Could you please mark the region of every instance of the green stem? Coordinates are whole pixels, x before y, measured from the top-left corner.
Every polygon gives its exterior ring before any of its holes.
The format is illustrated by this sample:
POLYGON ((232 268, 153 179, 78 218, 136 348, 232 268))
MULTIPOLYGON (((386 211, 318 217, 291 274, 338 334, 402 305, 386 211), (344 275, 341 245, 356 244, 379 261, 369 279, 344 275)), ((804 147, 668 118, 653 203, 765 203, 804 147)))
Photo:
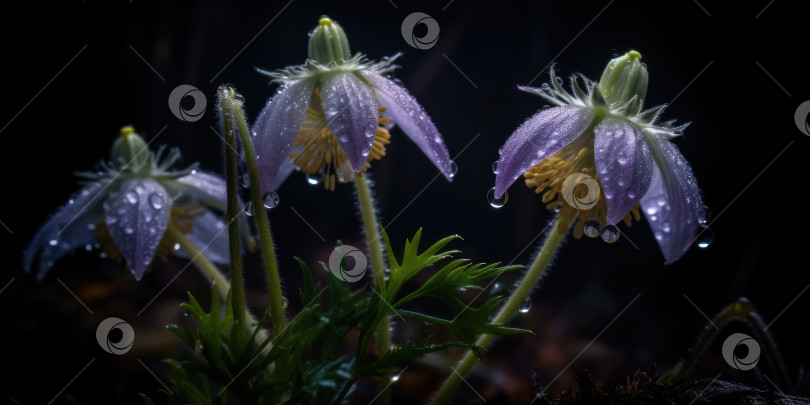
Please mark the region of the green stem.
POLYGON ((236 126, 244 151, 250 183, 251 200, 253 207, 253 216, 257 226, 268 288, 270 301, 270 313, 273 326, 274 334, 277 335, 286 328, 286 322, 281 284, 273 238, 266 210, 264 208, 264 197, 262 193, 255 153, 243 109, 243 102, 235 97, 235 91, 230 88, 221 89, 222 98, 223 116, 226 107, 228 108, 236 126))
MULTIPOLYGON (((565 234, 558 231, 559 218, 553 224, 539 252, 531 266, 518 286, 490 323, 497 324, 506 324, 512 319, 529 296, 537 283, 542 277, 550 261, 564 238, 565 234)), ((438 405, 447 403, 462 381, 464 377, 476 363, 477 359, 469 349, 455 368, 455 372, 450 374, 431 404, 438 405)), ((495 335, 482 334, 477 340, 475 344, 486 349, 495 339, 495 335)))
POLYGON ((230 253, 230 263, 232 286, 232 302, 235 320, 244 324, 246 309, 242 264, 242 254, 239 224, 239 218, 242 212, 238 196, 238 175, 235 134, 233 115, 233 110, 226 107, 229 103, 222 97, 221 100, 225 148, 225 163, 227 187, 227 217, 230 253))
MULTIPOLYGON (((231 285, 229 281, 216 265, 215 266, 189 238, 182 232, 175 227, 171 225, 167 229, 167 236, 172 240, 176 241, 198 269, 206 278, 214 282, 217 289, 223 300, 227 298, 231 285)), ((258 320, 254 316, 248 312, 247 315, 252 322, 245 324, 247 331, 252 332, 254 324, 258 324, 258 320)), ((257 342, 260 343, 267 339, 268 335, 263 329, 257 335, 257 342)))
MULTIPOLYGON (((373 199, 367 177, 363 172, 355 175, 355 182, 358 200, 360 204, 365 230, 366 237, 368 242, 371 261, 374 287, 382 297, 386 288, 384 261, 378 222, 376 217, 373 199)), ((391 349, 390 322, 387 316, 377 327, 377 338, 378 352, 381 357, 391 349)), ((384 405, 390 403, 390 395, 388 391, 388 386, 391 375, 389 374, 380 382, 383 389, 378 399, 378 403, 384 405)))

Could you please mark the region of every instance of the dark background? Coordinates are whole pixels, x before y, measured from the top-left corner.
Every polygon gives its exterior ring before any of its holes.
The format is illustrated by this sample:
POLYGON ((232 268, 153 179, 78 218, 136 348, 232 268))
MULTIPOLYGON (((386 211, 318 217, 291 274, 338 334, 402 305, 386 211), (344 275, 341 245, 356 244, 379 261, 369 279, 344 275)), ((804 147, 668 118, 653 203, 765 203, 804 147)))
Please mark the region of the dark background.
MULTIPOLYGON (((601 378, 623 379, 639 368, 652 374, 670 369, 694 342, 710 318, 738 297, 748 296, 771 326, 792 374, 810 357, 806 336, 807 270, 806 157, 810 140, 797 129, 792 118, 797 105, 810 98, 806 72, 806 14, 789 1, 717 2, 562 2, 428 2, 384 1, 200 2, 93 1, 5 6, 1 28, 3 91, 0 115, 4 188, 0 218, 10 231, 0 229, 5 258, 0 277, 0 317, 0 401, 47 404, 84 366, 88 366, 53 403, 135 403, 138 391, 159 398, 160 383, 144 369, 144 365, 166 382, 168 374, 160 359, 189 356, 162 326, 183 319, 178 306, 188 289, 203 296, 207 287, 195 271, 186 272, 140 317, 135 315, 185 263, 178 259, 157 266, 139 283, 114 263, 83 251, 62 260, 41 284, 20 269, 21 252, 39 225, 78 188, 72 171, 90 169, 107 154, 120 126, 130 123, 149 140, 166 126, 155 143, 181 147, 186 163, 199 161, 204 169, 222 171, 222 146, 210 127, 218 127, 212 103, 217 85, 228 82, 244 95, 249 119, 253 119, 275 88, 253 68, 275 69, 305 61, 308 32, 325 13, 345 27, 353 50, 377 59, 403 51, 396 75, 432 115, 460 169, 452 184, 445 181, 403 133, 394 129, 387 157, 372 168, 381 219, 398 247, 421 226, 428 242, 456 232, 465 238, 453 246, 475 261, 529 263, 540 231, 552 217, 532 191, 516 182, 507 205, 496 211, 485 197, 494 180, 491 165, 510 132, 545 104, 540 98, 517 91, 553 60, 562 75, 578 71, 596 80, 611 56, 638 49, 650 71, 648 106, 672 101, 664 117, 693 123, 676 143, 691 162, 713 216, 714 243, 707 249, 693 248, 675 265, 666 266, 644 219, 612 246, 597 240, 570 240, 559 253, 532 310, 514 321, 538 334, 498 339, 484 368, 473 372, 469 380, 485 397, 524 401, 530 394, 530 371, 537 370, 540 384, 549 383, 638 293, 642 294, 576 362, 601 378), (134 350, 119 358, 101 351, 94 339, 95 326, 108 315, 123 318, 136 327, 134 350), (168 94, 179 84, 193 84, 208 96, 209 108, 202 120, 191 123, 176 120, 167 107, 168 94), (401 21, 414 10, 430 14, 440 23, 441 35, 434 48, 419 51, 407 45, 400 34, 401 21), (76 302, 60 281, 82 298, 88 309, 76 302), (469 82, 447 59, 469 76, 469 82)), ((281 205, 270 213, 286 289, 292 298, 291 314, 301 307, 295 296, 299 275, 293 256, 300 256, 316 268, 338 241, 363 246, 351 185, 339 185, 335 193, 308 186, 301 174, 293 174, 280 190, 281 205)), ((413 367, 393 389, 405 402, 427 398, 460 353, 450 353, 413 367)), ((266 305, 259 259, 248 257, 250 302, 259 309, 266 305)), ((395 324, 395 342, 435 332, 422 324, 395 324)), ((572 388, 569 370, 547 390, 554 393, 572 388)), ((462 385, 457 399, 475 404, 479 398, 462 385)), ((707 376, 733 371, 721 362, 707 376)), ((361 391, 353 400, 364 404, 371 398, 361 391)))

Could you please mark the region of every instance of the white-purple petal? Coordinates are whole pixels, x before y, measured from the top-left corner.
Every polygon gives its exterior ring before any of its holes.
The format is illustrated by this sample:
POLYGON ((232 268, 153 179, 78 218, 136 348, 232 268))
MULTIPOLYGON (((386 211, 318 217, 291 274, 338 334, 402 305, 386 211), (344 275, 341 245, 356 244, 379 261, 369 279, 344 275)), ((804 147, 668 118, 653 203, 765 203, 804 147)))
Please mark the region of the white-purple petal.
POLYGON ((705 218, 705 212, 697 183, 689 164, 674 145, 665 139, 657 138, 652 148, 656 164, 651 185, 648 191, 641 201, 641 206, 665 258, 666 264, 670 264, 679 259, 689 248, 694 241, 702 219, 705 218))
POLYGON ((146 269, 152 261, 159 244, 166 230, 170 219, 172 202, 163 186, 151 179, 135 178, 125 181, 118 190, 110 194, 104 204, 106 225, 113 241, 125 260, 129 265, 136 279, 140 280, 146 269))
POLYGON ((359 173, 364 167, 374 141, 378 125, 378 109, 376 100, 372 91, 359 77, 352 73, 337 73, 322 80, 320 89, 321 93, 323 112, 330 129, 345 153, 354 170, 359 173))
MULTIPOLYGON (((199 170, 195 171, 174 181, 164 181, 164 185, 173 197, 200 203, 207 206, 222 212, 227 212, 227 184, 225 180, 217 175, 199 170)), ((251 243, 255 242, 245 215, 239 218, 241 236, 251 243)), ((282 166, 279 172, 279 176, 288 176, 289 172, 284 175, 286 162, 282 166)), ((239 199, 240 207, 245 205, 240 195, 239 199)))
POLYGON ((273 191, 277 191, 281 186, 286 179, 296 168, 292 158, 286 158, 283 162, 279 170, 274 183, 271 189, 273 191))
MULTIPOLYGON (((192 230, 187 236, 190 241, 201 250, 205 257, 216 264, 227 265, 230 263, 228 236, 227 226, 221 218, 209 211, 207 211, 202 215, 194 217, 192 230)), ((179 257, 188 258, 187 254, 181 250, 175 252, 179 257)))
POLYGON ((590 108, 571 106, 560 106, 543 110, 526 120, 509 138, 500 150, 500 158, 498 162, 495 186, 495 197, 500 198, 514 181, 525 173, 533 166, 552 155, 573 141, 589 128, 593 119, 593 113, 590 108))
POLYGON ((653 157, 646 139, 639 128, 631 122, 619 118, 607 117, 594 128, 594 145, 595 164, 606 202, 607 206, 607 223, 615 224, 622 220, 632 207, 636 205, 649 188, 652 177, 653 157))
POLYGON ((26 247, 23 257, 23 268, 30 273, 38 254, 39 256, 39 264, 37 274, 38 280, 42 280, 57 260, 78 247, 92 242, 94 238, 94 224, 102 218, 101 204, 103 200, 98 196, 105 191, 109 184, 107 180, 93 182, 87 185, 69 199, 67 203, 58 209, 40 228, 26 247))
POLYGON ((404 88, 376 72, 369 71, 362 74, 374 86, 377 99, 380 105, 386 108, 384 115, 391 118, 394 124, 400 127, 444 175, 448 181, 452 181, 452 162, 443 139, 438 130, 424 109, 412 95, 404 88))
POLYGON ((226 181, 217 175, 199 170, 196 170, 185 176, 176 179, 176 184, 170 183, 169 187, 174 194, 181 194, 205 205, 211 206, 223 211, 225 210, 227 202, 227 186, 226 181))
POLYGON ((251 129, 262 188, 263 192, 273 191, 280 168, 289 155, 293 143, 305 118, 314 89, 314 79, 307 79, 287 82, 266 104, 251 129))

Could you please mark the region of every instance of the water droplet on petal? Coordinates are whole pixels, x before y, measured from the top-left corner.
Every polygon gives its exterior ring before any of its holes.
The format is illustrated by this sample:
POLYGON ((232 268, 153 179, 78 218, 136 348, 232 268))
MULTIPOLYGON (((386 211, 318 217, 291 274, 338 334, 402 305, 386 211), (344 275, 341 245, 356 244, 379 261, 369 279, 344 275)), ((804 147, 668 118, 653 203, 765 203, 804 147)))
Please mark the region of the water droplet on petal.
POLYGON ((614 243, 619 239, 620 235, 620 230, 614 225, 607 225, 602 228, 601 236, 602 240, 608 243, 614 243))
POLYGON ((245 213, 247 216, 251 217, 253 216, 252 207, 252 202, 248 201, 245 206, 245 213))
POLYGON ((280 201, 279 195, 277 193, 273 192, 269 192, 264 195, 264 204, 265 208, 270 209, 277 207, 280 201))
POLYGON ((549 89, 550 91, 550 87, 548 83, 543 83, 541 86, 542 90, 548 91, 549 89))
POLYGON ((508 201, 508 192, 504 192, 504 195, 499 199, 495 197, 495 188, 493 187, 488 191, 487 196, 488 201, 490 205, 494 208, 500 208, 504 206, 508 201))
POLYGON ((130 203, 131 204, 136 204, 138 201, 138 196, 135 192, 131 191, 127 191, 125 195, 126 201, 130 203))
POLYGON ((175 243, 173 247, 174 250, 177 251, 181 249, 181 247, 179 243, 175 243))
POLYGON ((591 238, 595 238, 600 236, 601 230, 601 224, 598 220, 594 219, 590 219, 585 222, 583 226, 583 230, 585 235, 591 238))
POLYGON ((130 226, 126 226, 124 230, 125 233, 130 235, 134 233, 135 229, 130 226))
POLYGON ((164 203, 164 199, 162 193, 157 192, 153 193, 149 196, 149 201, 151 205, 154 209, 160 209, 163 207, 164 203))
POLYGON ((521 313, 527 313, 529 312, 531 308, 533 303, 530 297, 528 297, 523 303, 519 309, 518 311, 521 313))
POLYGON ((696 243, 699 248, 704 249, 709 247, 714 239, 714 234, 711 228, 705 227, 700 231, 696 243))
POLYGON ((450 177, 453 178, 455 177, 458 171, 458 167, 456 163, 453 161, 451 161, 450 164, 450 177))
POLYGON ((710 219, 711 221, 712 213, 710 209, 707 205, 703 206, 704 211, 704 215, 700 218, 699 219, 699 223, 704 224, 706 224, 710 219))
POLYGON ((498 174, 497 165, 498 167, 498 162, 497 160, 492 163, 492 171, 494 174, 498 174))
POLYGON ((58 240, 54 239, 53 239, 49 241, 49 245, 52 246, 56 246, 58 244, 58 240))

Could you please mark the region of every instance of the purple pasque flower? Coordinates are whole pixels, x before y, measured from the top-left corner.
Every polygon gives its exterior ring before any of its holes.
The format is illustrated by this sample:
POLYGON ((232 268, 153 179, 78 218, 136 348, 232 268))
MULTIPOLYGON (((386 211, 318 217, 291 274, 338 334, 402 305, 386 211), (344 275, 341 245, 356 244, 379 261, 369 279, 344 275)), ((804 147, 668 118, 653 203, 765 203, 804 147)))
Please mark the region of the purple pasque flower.
MULTIPOLYGON (((166 232, 169 227, 174 227, 185 234, 189 240, 200 248, 208 259, 219 264, 229 264, 229 246, 225 223, 210 210, 224 211, 226 207, 226 183, 218 176, 197 170, 195 165, 177 171, 170 168, 182 157, 177 149, 170 150, 167 156, 163 157, 164 147, 154 153, 149 151, 146 142, 129 126, 121 128, 121 135, 113 145, 111 163, 100 162, 101 171, 76 174, 88 180, 79 192, 74 195, 46 221, 29 243, 24 253, 23 266, 28 273, 36 267, 37 277, 41 281, 58 260, 68 253, 80 247, 89 249, 100 248, 105 256, 119 260, 123 259, 138 281, 156 256, 166 258, 171 254, 184 256, 183 252, 175 249, 175 242, 166 232)), ((246 220, 242 218, 243 233, 250 246, 256 244, 248 230, 246 220)))
POLYGON ((560 209, 561 227, 563 233, 574 218, 578 218, 573 230, 577 239, 583 234, 592 237, 601 236, 608 242, 614 242, 620 234, 616 224, 622 220, 628 227, 634 219, 639 220, 639 206, 646 216, 668 264, 680 258, 694 241, 698 230, 706 220, 706 213, 698 186, 689 164, 670 140, 679 135, 688 124, 675 127, 657 122, 665 105, 641 111, 647 88, 647 71, 638 52, 632 51, 609 62, 598 84, 582 76, 571 76, 571 92, 566 91, 552 69, 549 82, 540 88, 519 88, 543 97, 556 106, 542 110, 524 122, 510 137, 500 151, 500 158, 497 164, 494 198, 502 198, 508 187, 522 175, 528 186, 543 194, 542 200, 549 209, 560 209), (585 178, 595 180, 596 187, 578 183, 585 178))
POLYGON ((393 58, 382 62, 370 62, 361 54, 351 55, 345 34, 340 26, 328 18, 322 17, 318 26, 310 35, 308 59, 304 65, 286 68, 276 72, 264 72, 282 85, 264 107, 252 128, 262 189, 266 191, 276 190, 289 174, 297 168, 307 174, 315 183, 322 179, 327 189, 334 189, 336 181, 345 183, 370 167, 370 162, 385 156, 385 146, 390 142, 389 123, 397 124, 418 146, 449 181, 453 175, 452 162, 442 137, 426 112, 407 90, 384 75, 394 69, 393 58))

